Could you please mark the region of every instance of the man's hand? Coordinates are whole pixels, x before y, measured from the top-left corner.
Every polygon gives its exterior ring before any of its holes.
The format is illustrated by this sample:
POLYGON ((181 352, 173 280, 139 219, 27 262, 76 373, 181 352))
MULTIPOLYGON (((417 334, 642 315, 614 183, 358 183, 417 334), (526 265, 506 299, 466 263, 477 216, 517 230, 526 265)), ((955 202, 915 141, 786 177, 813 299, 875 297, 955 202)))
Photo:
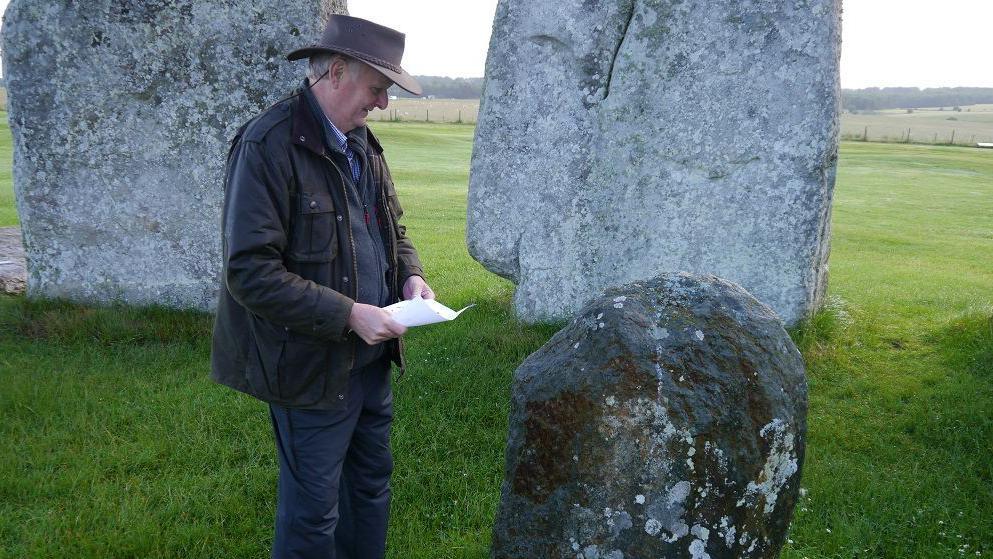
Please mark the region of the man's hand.
POLYGON ((362 338, 367 344, 371 345, 401 336, 406 332, 407 328, 393 319, 390 314, 381 308, 367 304, 355 303, 352 308, 351 313, 347 322, 348 327, 362 338))
POLYGON ((433 291, 422 277, 415 275, 408 277, 405 282, 402 290, 404 299, 409 300, 414 298, 419 295, 424 299, 434 299, 435 295, 433 291))

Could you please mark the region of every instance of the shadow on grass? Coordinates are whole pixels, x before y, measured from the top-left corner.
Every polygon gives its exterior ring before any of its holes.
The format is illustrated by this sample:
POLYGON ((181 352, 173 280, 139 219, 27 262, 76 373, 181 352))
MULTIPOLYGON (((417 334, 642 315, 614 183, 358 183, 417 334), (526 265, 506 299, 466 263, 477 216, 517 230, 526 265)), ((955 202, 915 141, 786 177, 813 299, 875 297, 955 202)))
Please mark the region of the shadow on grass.
POLYGON ((212 316, 206 313, 178 310, 160 307, 133 307, 122 305, 112 305, 103 307, 87 306, 62 300, 36 300, 21 296, 1 296, 0 301, 0 339, 34 340, 63 345, 95 345, 106 346, 180 343, 207 344, 211 336, 212 316))
MULTIPOLYGON (((159 307, 135 307, 123 305, 91 306, 60 300, 36 300, 21 296, 0 296, 0 340, 17 341, 34 341, 67 346, 82 345, 108 347, 181 343, 197 345, 208 345, 212 334, 212 314, 159 307)), ((413 329, 408 333, 414 347, 429 352, 432 347, 458 347, 460 356, 478 362, 513 364, 514 369, 526 356, 546 341, 566 323, 528 324, 520 321, 514 316, 507 298, 499 296, 477 300, 477 306, 452 323, 413 329)))

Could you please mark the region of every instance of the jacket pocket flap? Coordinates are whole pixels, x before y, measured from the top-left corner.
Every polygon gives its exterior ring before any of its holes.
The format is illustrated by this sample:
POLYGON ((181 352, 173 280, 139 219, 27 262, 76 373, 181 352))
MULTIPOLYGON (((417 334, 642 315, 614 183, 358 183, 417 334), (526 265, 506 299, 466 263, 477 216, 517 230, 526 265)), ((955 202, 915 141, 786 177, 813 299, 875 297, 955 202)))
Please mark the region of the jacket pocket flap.
POLYGON ((334 212, 334 206, 329 192, 306 192, 300 191, 299 196, 300 204, 299 213, 304 214, 317 214, 321 213, 334 212))

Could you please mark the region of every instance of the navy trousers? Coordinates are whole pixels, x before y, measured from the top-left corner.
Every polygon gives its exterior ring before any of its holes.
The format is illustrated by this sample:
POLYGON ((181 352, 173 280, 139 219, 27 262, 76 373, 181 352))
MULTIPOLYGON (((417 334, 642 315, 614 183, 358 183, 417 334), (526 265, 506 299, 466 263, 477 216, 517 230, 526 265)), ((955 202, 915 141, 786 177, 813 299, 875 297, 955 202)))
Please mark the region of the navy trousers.
POLYGON ((383 359, 351 373, 346 410, 337 411, 303 410, 270 405, 270 409, 280 464, 275 534, 272 552, 273 559, 380 559, 384 557, 390 499, 390 477, 394 467, 390 447, 390 430, 393 414, 388 360, 383 359))

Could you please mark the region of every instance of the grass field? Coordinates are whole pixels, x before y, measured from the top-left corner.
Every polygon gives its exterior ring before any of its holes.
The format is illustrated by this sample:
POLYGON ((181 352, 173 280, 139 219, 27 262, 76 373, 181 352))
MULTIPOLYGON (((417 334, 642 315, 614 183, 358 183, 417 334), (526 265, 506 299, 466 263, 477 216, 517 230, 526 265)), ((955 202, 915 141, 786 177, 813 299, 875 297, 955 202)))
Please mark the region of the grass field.
MULTIPOLYGON (((803 482, 806 493, 797 511, 784 557, 794 559, 870 557, 935 558, 993 556, 993 150, 847 142, 842 147, 835 202, 830 304, 815 320, 793 332, 807 360, 810 389, 809 436, 803 482)), ((210 321, 208 316, 162 310, 102 309, 0 296, 0 510, 0 558, 266 557, 274 508, 276 465, 265 406, 207 381, 210 321)), ((411 229, 441 300, 456 308, 473 301, 480 304, 453 324, 416 329, 408 336, 410 371, 396 386, 394 503, 389 541, 391 558, 485 558, 502 475, 510 379, 515 366, 554 332, 554 326, 521 326, 509 314, 511 287, 470 260, 464 245, 465 189, 473 128, 468 126, 383 123, 375 127, 387 146, 411 229)))
POLYGON ((12 138, 6 112, 0 112, 0 227, 16 225, 18 221, 12 185, 12 138))
POLYGON ((973 145, 977 142, 993 142, 993 105, 974 105, 962 107, 962 111, 953 111, 951 107, 920 109, 915 109, 910 114, 905 110, 888 110, 857 114, 845 113, 841 115, 842 135, 847 139, 861 139, 867 133, 869 141, 901 142, 907 140, 909 130, 910 143, 940 144, 953 143, 964 145, 973 145))

